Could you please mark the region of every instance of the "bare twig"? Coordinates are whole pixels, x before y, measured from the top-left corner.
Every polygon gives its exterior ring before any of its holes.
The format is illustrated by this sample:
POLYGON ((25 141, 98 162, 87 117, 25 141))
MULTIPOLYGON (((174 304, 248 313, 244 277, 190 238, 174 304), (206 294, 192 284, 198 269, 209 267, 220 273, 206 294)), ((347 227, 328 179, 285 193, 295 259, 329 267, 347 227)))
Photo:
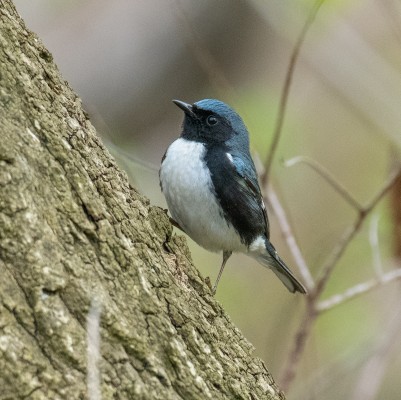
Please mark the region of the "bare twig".
POLYGON ((89 110, 90 114, 92 123, 96 126, 97 131, 101 134, 102 141, 103 143, 114 157, 118 159, 122 156, 127 159, 134 162, 138 166, 142 167, 147 170, 152 171, 158 171, 161 165, 155 165, 154 163, 146 161, 141 157, 136 157, 133 153, 128 151, 124 149, 120 146, 114 143, 113 139, 114 135, 112 130, 106 122, 103 117, 100 111, 96 107, 96 106, 90 103, 89 110))
POLYGON ((299 35, 291 54, 282 92, 274 131, 271 146, 265 164, 265 171, 261 179, 262 186, 265 186, 267 182, 280 137, 284 120, 291 84, 299 54, 306 35, 316 16, 324 0, 317 0, 309 14, 300 34, 299 35))
POLYGON ((116 158, 118 158, 122 156, 127 159, 135 163, 137 166, 142 167, 146 170, 157 172, 160 168, 160 166, 150 162, 144 160, 140 157, 138 157, 131 153, 125 150, 121 147, 113 143, 113 141, 105 137, 101 139, 105 145, 112 155, 116 158))
MULTIPOLYGON (((308 305, 301 323, 295 336, 294 345, 287 359, 282 377, 281 385, 284 391, 289 388, 294 378, 298 364, 305 347, 307 339, 314 321, 319 314, 317 307, 318 298, 324 289, 333 270, 338 261, 360 228, 362 224, 371 211, 391 188, 395 183, 401 171, 398 170, 396 173, 392 174, 388 180, 378 192, 368 205, 360 210, 357 218, 353 225, 346 230, 333 250, 323 267, 323 272, 317 283, 313 292, 307 297, 308 305)), ((365 294, 365 291, 360 292, 365 294)))
POLYGON ((374 270, 375 268, 376 275, 379 279, 383 274, 383 268, 381 258, 379 242, 378 231, 379 215, 375 214, 372 218, 370 223, 369 236, 369 240, 372 250, 373 264, 374 270))
POLYGON ((309 294, 307 298, 307 305, 306 310, 297 332, 296 333, 293 347, 287 358, 284 369, 279 382, 281 389, 285 392, 287 392, 296 375, 297 368, 305 347, 305 345, 310 333, 317 314, 314 308, 314 299, 309 294))
MULTIPOLYGON (((394 255, 397 259, 401 260, 401 206, 400 208, 401 200, 401 174, 400 174, 391 192, 391 218, 393 222, 393 249, 394 255)), ((399 157, 399 153, 396 153, 396 150, 392 150, 394 154, 391 156, 395 159, 391 162, 395 165, 399 167, 401 162, 399 157)))
POLYGON ((95 298, 91 304, 89 312, 87 316, 87 382, 88 396, 90 400, 101 400, 100 375, 98 362, 99 363, 101 357, 100 352, 100 323, 101 305, 95 298))
POLYGON ((346 290, 344 293, 335 295, 326 300, 322 301, 318 304, 316 308, 318 312, 322 312, 330 310, 336 306, 344 303, 360 295, 367 293, 388 283, 401 279, 401 268, 399 268, 386 273, 385 273, 379 278, 373 279, 356 285, 346 290))
POLYGON ((346 230, 333 250, 322 269, 322 275, 316 286, 316 291, 317 297, 323 291, 332 272, 336 264, 345 251, 349 244, 360 228, 366 217, 396 182, 400 173, 400 169, 390 176, 387 181, 372 200, 363 208, 359 212, 358 216, 353 225, 346 230))
POLYGON ((396 354, 398 349, 396 347, 399 343, 399 333, 401 326, 401 322, 400 301, 391 308, 393 315, 386 325, 384 333, 380 338, 373 351, 373 355, 365 365, 356 384, 352 398, 354 400, 364 399, 365 400, 373 400, 377 398, 377 395, 384 379, 386 370, 389 364, 390 359, 396 354))
POLYGON ((273 188, 269 185, 267 189, 267 196, 270 204, 274 212, 277 217, 282 234, 288 246, 299 269, 300 274, 302 275, 305 286, 310 292, 314 287, 314 282, 311 274, 303 256, 301 252, 286 216, 285 212, 273 188))
POLYGON ((363 211, 363 213, 367 214, 371 212, 371 211, 377 204, 388 192, 392 187, 396 184, 397 180, 401 179, 401 169, 397 168, 399 169, 394 170, 393 172, 387 180, 387 182, 383 186, 381 190, 379 190, 375 197, 368 204, 363 211))
POLYGON ((285 161, 284 166, 290 167, 300 163, 303 163, 307 165, 320 175, 324 180, 330 184, 333 188, 338 193, 355 209, 359 211, 363 208, 362 207, 357 200, 355 200, 349 191, 339 182, 335 179, 331 173, 320 164, 314 160, 304 156, 298 156, 285 161))

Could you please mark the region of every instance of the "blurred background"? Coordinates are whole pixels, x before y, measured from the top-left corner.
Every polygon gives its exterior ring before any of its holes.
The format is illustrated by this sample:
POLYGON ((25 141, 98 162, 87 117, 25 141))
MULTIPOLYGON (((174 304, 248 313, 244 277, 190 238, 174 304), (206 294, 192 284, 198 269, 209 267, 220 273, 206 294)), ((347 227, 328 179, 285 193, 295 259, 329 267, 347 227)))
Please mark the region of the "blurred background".
MULTIPOLYGON (((51 52, 64 77, 80 96, 98 132, 134 185, 156 205, 166 208, 159 186, 157 171, 166 148, 179 134, 183 114, 170 100, 179 99, 191 103, 204 98, 217 98, 230 104, 242 115, 250 131, 252 152, 264 161, 270 145, 281 92, 292 49, 314 3, 310 0, 176 1, 172 0, 112 1, 13 0, 28 27, 37 33, 51 52)), ((322 265, 346 228, 354 222, 357 214, 323 179, 305 165, 285 167, 283 161, 299 155, 311 157, 330 171, 361 204, 366 204, 381 188, 395 163, 400 160, 401 135, 401 3, 397 0, 332 0, 324 2, 306 37, 295 72, 282 134, 272 171, 271 182, 286 211, 301 249, 314 277, 318 276, 322 265)), ((318 317, 287 399, 399 399, 401 360, 401 287, 396 281, 326 312, 318 317)), ((245 256, 236 255, 231 258, 220 282, 217 299, 254 347, 280 385, 281 375, 305 306, 303 297, 289 294, 272 273, 245 256)), ((342 292, 350 287, 375 277, 374 266, 378 254, 384 270, 388 271, 399 265, 400 249, 400 227, 395 225, 395 216, 401 207, 401 198, 387 196, 372 213, 334 270, 323 298, 342 292), (379 247, 373 248, 368 237, 377 233, 379 247)), ((195 264, 204 275, 216 279, 222 255, 209 254, 188 239, 195 264)), ((299 277, 293 258, 281 236, 277 219, 270 211, 272 242, 299 277)))

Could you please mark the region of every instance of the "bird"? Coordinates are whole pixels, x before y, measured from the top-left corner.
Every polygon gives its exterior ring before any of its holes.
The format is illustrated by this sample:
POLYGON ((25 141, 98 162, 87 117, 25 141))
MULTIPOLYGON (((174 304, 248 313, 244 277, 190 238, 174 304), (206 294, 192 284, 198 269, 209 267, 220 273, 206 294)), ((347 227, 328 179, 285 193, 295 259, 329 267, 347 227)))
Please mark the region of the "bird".
POLYGON ((172 102, 184 112, 181 134, 167 149, 162 159, 159 175, 161 189, 165 197, 173 222, 201 247, 213 252, 222 252, 223 260, 211 293, 215 294, 225 266, 232 253, 245 253, 273 271, 290 292, 306 294, 306 290, 279 256, 270 239, 269 220, 261 191, 255 166, 250 153, 248 131, 242 119, 233 108, 220 100, 212 99, 204 99, 191 104, 176 99, 172 102))

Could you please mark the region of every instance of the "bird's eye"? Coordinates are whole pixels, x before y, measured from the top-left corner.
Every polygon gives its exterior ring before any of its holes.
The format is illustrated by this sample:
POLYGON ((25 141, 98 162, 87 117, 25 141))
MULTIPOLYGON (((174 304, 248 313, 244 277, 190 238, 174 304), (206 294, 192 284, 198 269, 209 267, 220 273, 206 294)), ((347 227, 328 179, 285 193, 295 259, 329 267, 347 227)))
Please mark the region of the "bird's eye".
POLYGON ((211 115, 209 116, 208 116, 206 121, 209 126, 212 126, 217 124, 218 122, 217 118, 211 115))

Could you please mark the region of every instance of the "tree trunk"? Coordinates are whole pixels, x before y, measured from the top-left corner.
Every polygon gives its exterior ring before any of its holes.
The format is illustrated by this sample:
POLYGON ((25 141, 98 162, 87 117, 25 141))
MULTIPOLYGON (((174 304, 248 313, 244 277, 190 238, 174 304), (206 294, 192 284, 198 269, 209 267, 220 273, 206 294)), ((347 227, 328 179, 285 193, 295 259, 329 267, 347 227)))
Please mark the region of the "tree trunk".
POLYGON ((27 30, 11 2, 2 0, 0 12, 0 135, 0 399, 79 399, 92 398, 124 399, 284 399, 262 361, 251 356, 253 349, 216 302, 192 262, 184 238, 172 235, 172 228, 164 211, 156 207, 129 185, 126 177, 101 143, 81 106, 80 100, 61 77, 49 53, 34 34, 27 30), (92 340, 87 321, 91 309, 96 334, 96 314, 100 313, 100 358, 96 359, 96 339, 92 340), (101 386, 95 384, 98 370, 101 386))

